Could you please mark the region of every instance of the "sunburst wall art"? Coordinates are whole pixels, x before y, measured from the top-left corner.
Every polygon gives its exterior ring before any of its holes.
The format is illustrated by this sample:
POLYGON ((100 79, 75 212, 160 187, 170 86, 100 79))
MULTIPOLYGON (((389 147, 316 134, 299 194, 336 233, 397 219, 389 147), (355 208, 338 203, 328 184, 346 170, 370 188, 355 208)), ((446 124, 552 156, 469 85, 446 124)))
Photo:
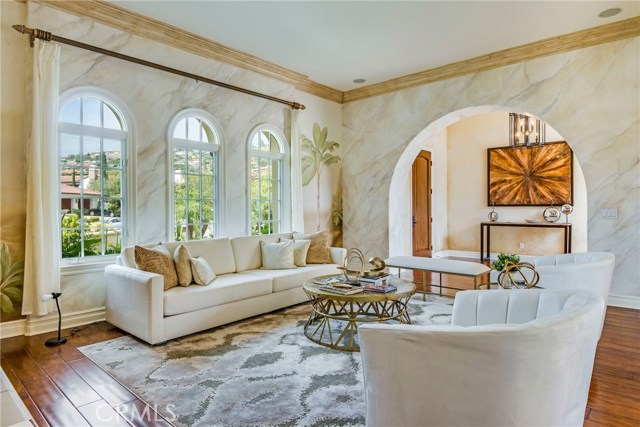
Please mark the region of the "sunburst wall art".
POLYGON ((516 148, 510 147, 488 148, 488 206, 543 206, 569 204, 573 204, 573 184, 572 151, 566 142, 544 144, 543 146, 521 147, 516 148))

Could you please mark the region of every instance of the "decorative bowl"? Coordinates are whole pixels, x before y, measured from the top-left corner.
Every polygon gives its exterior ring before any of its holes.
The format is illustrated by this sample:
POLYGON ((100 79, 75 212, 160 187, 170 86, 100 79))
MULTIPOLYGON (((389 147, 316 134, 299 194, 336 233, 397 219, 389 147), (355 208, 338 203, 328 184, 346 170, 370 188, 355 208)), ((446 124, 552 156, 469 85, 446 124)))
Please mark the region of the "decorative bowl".
POLYGON ((539 219, 526 219, 524 220, 528 223, 539 223, 542 221, 539 219))

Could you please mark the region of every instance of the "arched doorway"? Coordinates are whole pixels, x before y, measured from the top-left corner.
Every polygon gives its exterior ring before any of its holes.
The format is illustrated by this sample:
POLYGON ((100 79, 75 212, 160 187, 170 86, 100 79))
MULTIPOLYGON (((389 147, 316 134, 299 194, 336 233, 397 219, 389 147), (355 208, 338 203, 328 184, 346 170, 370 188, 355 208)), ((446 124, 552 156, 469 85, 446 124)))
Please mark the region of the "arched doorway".
MULTIPOLYGON (((430 151, 433 161, 433 237, 434 256, 448 256, 476 257, 479 250, 479 223, 486 220, 491 208, 486 206, 487 148, 508 145, 508 113, 516 110, 500 106, 478 106, 456 111, 434 121, 417 134, 406 147, 395 167, 391 181, 389 193, 389 236, 389 255, 412 255, 411 174, 411 165, 421 149, 430 151)), ((509 228, 504 230, 501 226, 499 233, 494 234, 494 252, 502 251, 529 254, 558 253, 562 248, 562 234, 561 230, 509 228)), ((587 251, 587 213, 586 184, 579 164, 574 155, 573 172, 574 212, 569 219, 573 223, 574 252, 587 251)), ((506 207, 497 209, 501 221, 522 221, 526 218, 541 218, 544 207, 506 207)), ((551 128, 547 139, 548 143, 564 140, 551 128)))

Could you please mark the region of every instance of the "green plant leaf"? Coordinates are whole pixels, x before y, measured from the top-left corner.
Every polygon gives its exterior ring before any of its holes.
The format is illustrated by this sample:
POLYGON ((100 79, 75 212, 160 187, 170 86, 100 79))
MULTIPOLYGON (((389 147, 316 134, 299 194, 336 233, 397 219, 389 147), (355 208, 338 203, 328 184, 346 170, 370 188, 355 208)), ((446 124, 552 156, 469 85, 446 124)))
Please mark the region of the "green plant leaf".
POLYGON ((12 287, 3 290, 3 295, 5 295, 9 297, 9 299, 17 303, 21 301, 22 297, 22 288, 12 287))
POLYGON ((9 252, 7 243, 3 241, 0 244, 0 280, 2 280, 7 272, 11 264, 11 257, 9 252))
POLYGON ((1 294, 0 295, 0 303, 1 301, 0 307, 1 311, 7 313, 13 313, 14 311, 13 303, 9 297, 3 293, 1 294))
POLYGON ((307 187, 312 180, 316 174, 316 164, 313 160, 308 157, 302 157, 302 185, 307 187))

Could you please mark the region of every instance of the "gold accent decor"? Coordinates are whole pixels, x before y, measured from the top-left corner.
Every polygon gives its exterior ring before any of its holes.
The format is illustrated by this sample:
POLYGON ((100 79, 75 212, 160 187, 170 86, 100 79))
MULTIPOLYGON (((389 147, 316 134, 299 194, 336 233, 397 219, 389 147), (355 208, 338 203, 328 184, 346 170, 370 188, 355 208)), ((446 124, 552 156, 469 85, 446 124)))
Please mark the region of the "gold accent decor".
POLYGON ((539 281, 539 275, 532 264, 528 263, 518 263, 516 264, 508 262, 498 276, 498 284, 505 289, 528 289, 536 286, 539 281), (529 273, 525 273, 528 269, 529 273))
POLYGON ((388 293, 362 292, 349 295, 336 294, 322 289, 314 280, 331 277, 331 275, 311 279, 303 284, 303 289, 311 301, 312 309, 310 316, 304 326, 304 334, 310 340, 320 345, 338 350, 349 351, 360 351, 359 345, 356 340, 358 324, 365 323, 395 321, 405 324, 411 324, 407 306, 409 300, 416 290, 416 286, 410 282, 398 280, 396 291, 388 293))
POLYGON ((369 271, 365 271, 366 276, 367 275, 374 276, 378 276, 383 274, 386 267, 386 264, 384 260, 378 257, 371 257, 368 261, 368 262, 373 268, 369 271))
POLYGON ((542 57, 634 37, 640 36, 640 17, 636 17, 625 20, 538 41, 472 58, 427 70, 348 91, 343 94, 343 103, 369 98, 411 87, 420 86, 439 81, 476 73, 531 60, 542 57))
POLYGON ((17 31, 23 34, 29 34, 31 41, 31 45, 33 48, 33 40, 36 38, 46 41, 53 41, 98 53, 122 60, 184 77, 243 93, 249 95, 258 97, 287 105, 293 109, 305 110, 305 106, 296 102, 288 101, 275 97, 251 90, 183 71, 141 59, 91 45, 54 35, 52 33, 37 29, 32 29, 22 25, 13 25, 12 27, 17 31))
POLYGON ((359 249, 355 248, 350 248, 347 252, 342 266, 337 267, 342 270, 346 281, 350 283, 357 282, 359 278, 364 275, 364 255, 359 249))

